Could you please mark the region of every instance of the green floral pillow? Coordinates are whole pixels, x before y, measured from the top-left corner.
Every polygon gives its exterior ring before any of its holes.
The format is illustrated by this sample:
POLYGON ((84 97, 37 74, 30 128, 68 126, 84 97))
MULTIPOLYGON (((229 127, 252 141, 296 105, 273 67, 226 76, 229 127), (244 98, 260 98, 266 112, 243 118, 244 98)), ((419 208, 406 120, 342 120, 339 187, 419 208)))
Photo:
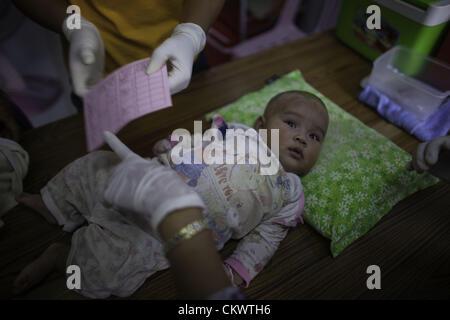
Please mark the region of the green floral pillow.
POLYGON ((331 251, 334 258, 354 241, 363 235, 381 219, 397 202, 419 190, 435 184, 439 180, 428 174, 419 175, 404 169, 405 164, 409 161, 410 155, 383 136, 340 108, 307 83, 297 69, 258 91, 245 95, 234 102, 208 115, 206 119, 211 119, 214 114, 219 113, 228 121, 252 126, 257 117, 262 114, 268 101, 275 95, 281 92, 291 90, 304 90, 315 94, 326 104, 330 118, 328 132, 318 162, 308 175, 302 178, 305 194, 305 208, 303 214, 304 220, 325 237, 331 240, 331 251))

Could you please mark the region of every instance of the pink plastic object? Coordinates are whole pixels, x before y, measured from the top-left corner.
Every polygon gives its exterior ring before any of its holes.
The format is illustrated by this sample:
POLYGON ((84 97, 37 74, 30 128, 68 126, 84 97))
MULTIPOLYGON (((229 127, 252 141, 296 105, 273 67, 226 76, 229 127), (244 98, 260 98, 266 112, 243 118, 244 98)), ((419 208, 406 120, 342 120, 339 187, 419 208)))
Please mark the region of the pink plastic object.
MULTIPOLYGON (((29 119, 46 110, 51 106, 62 93, 62 87, 60 83, 57 79, 46 77, 23 76, 19 73, 6 55, 0 50, 0 87, 14 104, 21 109, 25 116, 29 119)), ((0 3, 0 42, 14 36, 15 32, 19 29, 24 19, 23 15, 15 8, 11 2, 2 0, 0 3)))
MULTIPOLYGON (((295 25, 295 19, 298 9, 301 4, 302 0, 286 0, 283 8, 276 24, 272 29, 242 42, 233 47, 225 47, 222 45, 212 37, 208 37, 208 43, 215 48, 225 54, 229 54, 235 59, 240 58, 277 46, 299 39, 307 35, 295 25)), ((241 25, 244 24, 241 20, 241 25)))
POLYGON ((62 90, 61 84, 57 80, 46 77, 22 76, 19 73, 4 54, 0 51, 0 88, 3 90, 13 103, 19 107, 28 119, 48 109, 61 94, 62 90))

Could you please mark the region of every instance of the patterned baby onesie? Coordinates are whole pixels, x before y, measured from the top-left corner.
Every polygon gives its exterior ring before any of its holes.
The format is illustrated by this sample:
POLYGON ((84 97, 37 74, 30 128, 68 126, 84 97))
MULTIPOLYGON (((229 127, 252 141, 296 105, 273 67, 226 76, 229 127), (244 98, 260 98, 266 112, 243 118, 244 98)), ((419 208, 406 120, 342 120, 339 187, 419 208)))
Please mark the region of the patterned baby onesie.
MULTIPOLYGON (((304 205, 304 199, 303 190, 300 179, 297 175, 285 172, 280 165, 279 169, 274 175, 261 175, 260 170, 260 163, 252 164, 236 164, 239 156, 249 159, 251 154, 240 155, 234 153, 234 164, 185 164, 173 165, 169 159, 171 152, 160 155, 162 162, 176 170, 189 185, 193 187, 203 200, 207 208, 206 215, 210 222, 210 226, 216 246, 220 250, 230 238, 241 239, 235 251, 225 262, 235 270, 245 281, 246 288, 250 282, 264 267, 276 251, 280 243, 285 237, 289 227, 295 227, 299 221, 303 223, 301 216, 304 205)), ((226 129, 241 129, 245 132, 249 127, 234 123, 226 124, 221 117, 215 119, 216 125, 212 128, 217 128, 223 139, 232 137, 225 134, 226 129)), ((236 132, 235 137, 243 134, 236 132)))

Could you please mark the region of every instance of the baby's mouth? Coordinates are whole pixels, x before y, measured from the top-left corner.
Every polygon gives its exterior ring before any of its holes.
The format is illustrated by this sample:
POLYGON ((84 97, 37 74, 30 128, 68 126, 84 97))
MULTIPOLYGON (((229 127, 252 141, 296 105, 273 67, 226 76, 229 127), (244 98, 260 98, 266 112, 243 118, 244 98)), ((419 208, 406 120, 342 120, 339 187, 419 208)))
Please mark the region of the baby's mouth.
POLYGON ((291 148, 288 148, 289 153, 291 156, 292 157, 297 160, 303 160, 304 158, 304 156, 302 150, 299 148, 293 147, 289 147, 291 148))

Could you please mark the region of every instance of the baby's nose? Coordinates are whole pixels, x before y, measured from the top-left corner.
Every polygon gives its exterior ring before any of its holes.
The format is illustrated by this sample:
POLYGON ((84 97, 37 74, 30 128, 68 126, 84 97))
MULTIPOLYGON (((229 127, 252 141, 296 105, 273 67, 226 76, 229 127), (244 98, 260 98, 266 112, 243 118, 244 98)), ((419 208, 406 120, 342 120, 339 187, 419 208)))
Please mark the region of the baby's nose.
POLYGON ((294 137, 295 141, 300 142, 300 143, 305 145, 307 144, 306 139, 305 139, 300 135, 298 135, 294 137))

